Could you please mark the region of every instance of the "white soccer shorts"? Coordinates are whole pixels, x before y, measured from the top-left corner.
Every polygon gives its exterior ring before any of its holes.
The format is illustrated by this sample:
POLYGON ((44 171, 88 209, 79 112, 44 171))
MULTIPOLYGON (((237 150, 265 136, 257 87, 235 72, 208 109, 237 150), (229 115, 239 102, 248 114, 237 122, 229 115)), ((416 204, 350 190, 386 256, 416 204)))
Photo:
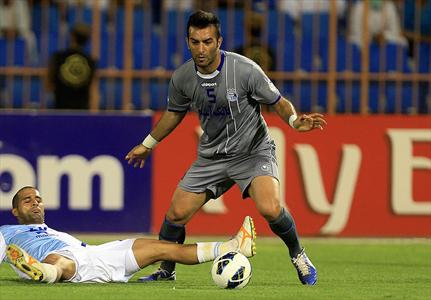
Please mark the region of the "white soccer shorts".
POLYGON ((100 245, 83 247, 66 247, 53 253, 58 254, 73 260, 76 265, 76 274, 68 281, 75 283, 94 283, 117 282, 127 282, 136 272, 140 270, 133 253, 132 248, 135 239, 126 239, 105 243, 100 245))

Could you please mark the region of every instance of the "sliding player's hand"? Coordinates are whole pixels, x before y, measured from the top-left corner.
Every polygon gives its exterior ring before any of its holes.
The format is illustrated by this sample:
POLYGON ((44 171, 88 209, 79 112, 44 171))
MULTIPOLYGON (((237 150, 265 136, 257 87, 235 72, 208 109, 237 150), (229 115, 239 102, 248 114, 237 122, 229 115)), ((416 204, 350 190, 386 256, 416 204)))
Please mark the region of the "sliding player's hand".
POLYGON ((146 158, 147 158, 151 151, 152 150, 146 147, 141 144, 140 144, 136 146, 126 155, 125 160, 127 160, 129 165, 132 164, 135 168, 139 166, 141 168, 143 168, 145 163, 146 158))
POLYGON ((297 130, 302 132, 307 131, 309 131, 315 129, 319 129, 323 130, 324 126, 326 126, 327 123, 322 114, 316 113, 312 113, 310 114, 304 114, 300 116, 295 120, 294 125, 297 130))

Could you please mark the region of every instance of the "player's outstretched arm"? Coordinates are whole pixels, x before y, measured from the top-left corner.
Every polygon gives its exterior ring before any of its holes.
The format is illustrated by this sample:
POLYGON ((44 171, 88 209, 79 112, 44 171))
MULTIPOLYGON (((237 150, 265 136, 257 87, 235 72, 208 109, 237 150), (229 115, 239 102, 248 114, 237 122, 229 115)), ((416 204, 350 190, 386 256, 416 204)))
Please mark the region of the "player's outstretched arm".
POLYGON ((0 233, 0 264, 1 264, 3 260, 6 255, 6 243, 3 237, 2 233, 0 233))
POLYGON ((317 128, 322 130, 327 123, 323 115, 318 113, 304 114, 297 116, 295 109, 292 103, 288 100, 282 97, 274 106, 276 112, 284 121, 297 130, 303 132, 312 130, 317 128))
POLYGON ((136 167, 144 168, 145 161, 149 154, 156 144, 162 140, 171 133, 182 120, 187 112, 182 113, 166 111, 158 122, 154 128, 144 141, 140 144, 136 146, 127 154, 125 158, 128 162, 128 164, 132 164, 136 167))

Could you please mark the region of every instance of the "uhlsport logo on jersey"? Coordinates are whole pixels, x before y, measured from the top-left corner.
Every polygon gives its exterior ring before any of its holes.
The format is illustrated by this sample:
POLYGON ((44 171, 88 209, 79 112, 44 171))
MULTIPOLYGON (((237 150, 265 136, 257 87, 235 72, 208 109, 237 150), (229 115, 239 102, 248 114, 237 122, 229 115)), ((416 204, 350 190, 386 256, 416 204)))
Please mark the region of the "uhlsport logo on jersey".
POLYGON ((200 85, 203 87, 213 87, 217 86, 217 83, 215 82, 205 82, 200 85))

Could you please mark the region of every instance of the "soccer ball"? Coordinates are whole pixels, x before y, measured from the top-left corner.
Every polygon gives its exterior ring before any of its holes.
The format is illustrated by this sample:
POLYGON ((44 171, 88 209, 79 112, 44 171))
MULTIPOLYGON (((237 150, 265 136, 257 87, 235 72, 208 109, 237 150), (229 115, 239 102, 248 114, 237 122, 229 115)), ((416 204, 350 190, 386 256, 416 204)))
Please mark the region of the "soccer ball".
POLYGON ((221 255, 216 258, 213 263, 211 272, 212 278, 216 285, 222 288, 231 289, 240 289, 246 286, 249 282, 252 275, 252 268, 250 263, 248 259, 242 253, 231 251, 233 252, 228 252, 221 255))

